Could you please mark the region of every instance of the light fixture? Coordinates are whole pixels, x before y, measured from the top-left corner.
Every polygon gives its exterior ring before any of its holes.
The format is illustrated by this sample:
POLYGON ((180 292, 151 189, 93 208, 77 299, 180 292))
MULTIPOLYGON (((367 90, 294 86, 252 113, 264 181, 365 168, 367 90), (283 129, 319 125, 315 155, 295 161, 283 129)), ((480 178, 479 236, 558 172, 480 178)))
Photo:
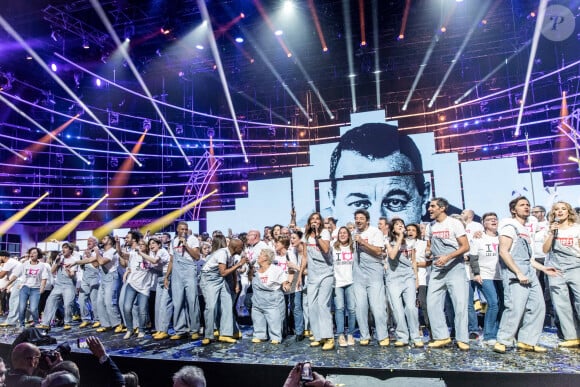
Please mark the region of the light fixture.
POLYGON ((75 196, 79 197, 82 196, 83 192, 83 189, 81 188, 76 188, 75 191, 75 196))
POLYGON ((137 196, 139 193, 139 188, 135 187, 136 188, 132 188, 131 191, 132 195, 137 196))
POLYGON ((85 49, 89 49, 90 47, 90 46, 88 42, 85 38, 83 38, 83 42, 82 47, 85 49))

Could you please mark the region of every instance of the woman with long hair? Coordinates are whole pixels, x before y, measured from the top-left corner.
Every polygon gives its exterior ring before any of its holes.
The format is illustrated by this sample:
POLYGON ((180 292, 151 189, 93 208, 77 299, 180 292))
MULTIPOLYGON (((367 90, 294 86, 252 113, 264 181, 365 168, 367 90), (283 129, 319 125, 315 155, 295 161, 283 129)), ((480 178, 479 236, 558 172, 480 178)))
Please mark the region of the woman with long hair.
POLYGON ((39 323, 39 312, 38 308, 41 294, 45 291, 45 288, 50 275, 44 264, 40 260, 44 253, 38 247, 33 247, 28 250, 29 260, 23 263, 21 279, 21 285, 19 299, 19 319, 21 328, 25 326, 27 304, 29 307, 33 322, 33 325, 39 323))
POLYGON ((580 324, 578 320, 580 316, 580 225, 576 223, 577 215, 568 202, 559 201, 553 205, 548 215, 550 226, 543 244, 543 251, 549 254, 549 259, 546 265, 556 268, 559 275, 548 277, 550 294, 559 319, 564 341, 559 343, 559 347, 567 348, 580 346, 580 324), (574 296, 575 319, 570 293, 574 296))
POLYGON ((307 254, 307 258, 301 266, 300 275, 308 268, 308 301, 310 317, 310 321, 314 338, 310 345, 314 347, 322 346, 322 350, 330 350, 334 349, 334 336, 331 310, 332 294, 334 283, 334 274, 332 256, 330 253, 330 246, 331 236, 328 230, 323 227, 323 223, 321 215, 316 212, 309 216, 305 230, 304 240, 306 244, 307 254))
POLYGON ((414 251, 406 242, 405 237, 405 225, 403 219, 393 219, 390 225, 389 241, 386 245, 387 253, 387 259, 386 263, 387 273, 386 281, 389 298, 392 308, 396 324, 396 338, 395 347, 402 347, 408 345, 411 339, 414 346, 419 347, 425 346, 419 333, 418 312, 416 306, 416 289, 417 267, 415 262, 414 251))
POLYGON ((347 227, 339 227, 337 235, 337 240, 332 247, 332 253, 333 257, 335 285, 334 292, 335 318, 339 346, 343 347, 356 345, 353 334, 356 328, 356 312, 354 299, 353 278, 353 264, 354 250, 352 237, 347 227), (348 311, 348 330, 345 330, 345 306, 348 311))
POLYGON ((432 260, 426 258, 427 242, 422 239, 421 227, 416 224, 410 224, 405 227, 407 232, 406 243, 414 250, 415 258, 415 262, 417 269, 417 276, 416 283, 418 303, 423 317, 424 324, 430 334, 430 327, 427 309, 427 290, 431 269, 432 260))

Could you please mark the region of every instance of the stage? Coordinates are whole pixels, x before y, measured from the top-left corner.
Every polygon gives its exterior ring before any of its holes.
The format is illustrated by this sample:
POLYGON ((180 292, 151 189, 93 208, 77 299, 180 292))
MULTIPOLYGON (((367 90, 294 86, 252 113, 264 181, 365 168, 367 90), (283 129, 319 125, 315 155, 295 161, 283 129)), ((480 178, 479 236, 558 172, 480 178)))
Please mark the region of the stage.
MULTIPOLYGON (((545 331, 539 343, 550 348, 547 353, 541 354, 510 351, 503 355, 497 354, 477 341, 471 341, 471 351, 463 352, 455 348, 436 350, 406 347, 402 348, 383 348, 374 343, 367 347, 357 345, 324 352, 319 348, 310 348, 308 339, 297 343, 291 335, 278 346, 267 343, 251 344, 251 327, 243 327, 244 338, 235 344, 214 343, 203 348, 200 340, 156 341, 151 338, 122 340, 122 334, 102 333, 97 335, 123 372, 136 371, 139 375, 142 387, 155 386, 170 386, 171 375, 185 364, 195 364, 204 369, 209 386, 282 386, 289 371, 297 362, 312 361, 313 369, 342 386, 354 386, 393 385, 386 382, 381 384, 364 377, 371 377, 382 380, 398 377, 411 378, 435 378, 430 380, 422 379, 408 379, 413 386, 428 385, 439 379, 449 386, 560 386, 580 386, 580 349, 556 350, 557 337, 555 333, 545 331)), ((49 334, 57 340, 57 344, 68 341, 73 349, 72 359, 80 365, 82 386, 103 386, 95 366, 96 359, 87 351, 76 347, 76 341, 78 337, 94 334, 94 329, 80 329, 75 325, 72 330, 66 332, 59 328, 53 328, 49 334)), ((0 328, 0 355, 7 360, 11 344, 20 331, 15 328, 0 328)), ((397 387, 407 385, 397 378, 397 387)))

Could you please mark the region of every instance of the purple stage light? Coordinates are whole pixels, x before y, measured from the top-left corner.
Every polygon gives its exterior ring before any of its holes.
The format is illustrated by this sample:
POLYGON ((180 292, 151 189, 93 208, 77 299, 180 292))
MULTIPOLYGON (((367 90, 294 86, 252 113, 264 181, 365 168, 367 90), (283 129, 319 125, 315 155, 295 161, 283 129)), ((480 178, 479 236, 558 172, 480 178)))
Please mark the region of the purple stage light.
POLYGON ((50 69, 54 72, 57 72, 57 68, 58 69, 56 64, 54 63, 52 63, 50 67, 52 68, 50 69))
POLYGON ((102 86, 102 82, 100 78, 97 78, 95 81, 95 83, 97 87, 101 87, 102 86))

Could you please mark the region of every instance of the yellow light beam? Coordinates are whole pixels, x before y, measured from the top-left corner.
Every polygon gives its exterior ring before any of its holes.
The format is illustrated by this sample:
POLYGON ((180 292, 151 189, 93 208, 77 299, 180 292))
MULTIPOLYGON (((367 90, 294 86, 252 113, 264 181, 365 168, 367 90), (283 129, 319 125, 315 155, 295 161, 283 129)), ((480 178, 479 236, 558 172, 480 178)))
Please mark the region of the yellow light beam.
POLYGON ((58 240, 64 240, 81 222, 110 195, 107 193, 97 201, 85 210, 79 214, 69 222, 49 236, 45 240, 45 242, 55 239, 58 240))
POLYGON ((210 197, 219 190, 215 189, 213 191, 206 195, 194 201, 179 209, 177 209, 150 223, 142 227, 139 231, 143 234, 149 230, 152 235, 172 223, 176 219, 199 203, 210 197))
POLYGON ((41 201, 50 194, 47 192, 30 204, 3 222, 0 226, 0 236, 4 235, 10 228, 20 220, 33 208, 41 201))
POLYGON ((93 235, 99 239, 100 239, 114 230, 114 229, 119 228, 125 223, 132 218, 143 209, 156 199, 164 193, 160 191, 158 194, 142 203, 134 207, 125 213, 115 218, 104 225, 100 227, 94 231, 93 235))

